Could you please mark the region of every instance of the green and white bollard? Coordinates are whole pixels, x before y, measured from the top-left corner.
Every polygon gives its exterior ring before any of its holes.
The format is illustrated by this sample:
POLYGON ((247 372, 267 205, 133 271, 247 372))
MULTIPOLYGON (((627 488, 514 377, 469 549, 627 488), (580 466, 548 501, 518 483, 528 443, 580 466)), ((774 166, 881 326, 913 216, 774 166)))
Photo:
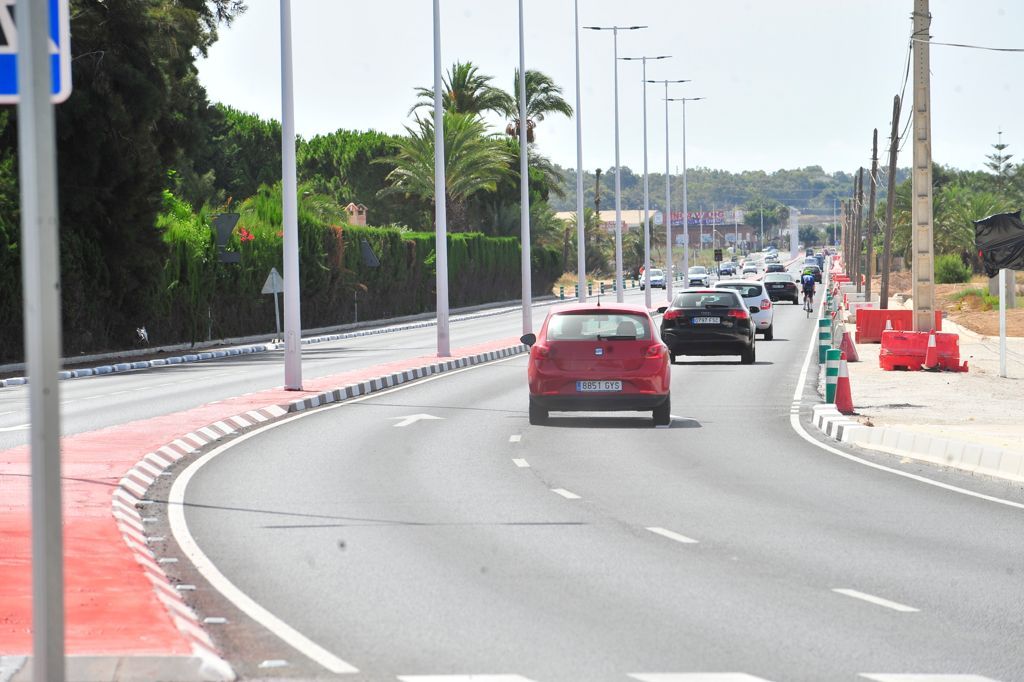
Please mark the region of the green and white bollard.
POLYGON ((836 394, 842 351, 838 349, 829 349, 826 354, 827 355, 825 367, 825 401, 830 404, 834 404, 836 394))
POLYGON ((588 296, 592 296, 593 294, 593 285, 592 281, 588 281, 587 286, 588 296))
POLYGON ((575 289, 574 298, 578 299, 579 295, 579 284, 577 284, 575 285, 575 289))
POLYGON ((564 300, 565 299, 564 286, 560 286, 559 289, 559 296, 560 300, 564 300))
POLYGON ((604 295, 605 293, 605 282, 601 281, 603 282, 600 282, 600 294, 604 295))
POLYGON ((832 321, 830 317, 826 317, 818 320, 818 361, 820 365, 826 362, 826 351, 831 348, 832 336, 832 321))

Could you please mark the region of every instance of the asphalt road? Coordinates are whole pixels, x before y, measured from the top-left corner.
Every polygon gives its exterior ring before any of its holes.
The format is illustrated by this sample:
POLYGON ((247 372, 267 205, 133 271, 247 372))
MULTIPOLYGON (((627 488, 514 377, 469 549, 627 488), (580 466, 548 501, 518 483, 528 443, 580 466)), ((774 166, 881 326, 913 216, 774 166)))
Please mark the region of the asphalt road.
MULTIPOLYGON (((214 401, 281 386, 283 382, 283 351, 270 351, 265 353, 61 381, 62 434, 69 435, 185 410, 214 401)), ((311 379, 402 359, 433 354, 436 350, 436 326, 303 346, 303 379, 311 379)), ((521 311, 517 307, 504 314, 452 322, 450 332, 452 349, 520 335, 522 322, 521 311)), ((28 439, 28 385, 0 388, 0 450, 26 444, 28 439)), ((624 293, 626 301, 643 302, 643 294, 635 289, 624 293)), ((548 309, 542 305, 534 310, 537 325, 548 309)), ((662 290, 654 290, 651 301, 664 300, 662 290)))
MULTIPOLYGON (((430 675, 509 675, 476 680, 717 682, 858 680, 971 682, 1024 680, 1024 511, 915 481, 838 457, 798 437, 789 423, 794 390, 815 324, 798 306, 776 306, 776 341, 758 341, 758 364, 743 367, 733 357, 690 361, 673 367, 673 425, 655 430, 648 414, 557 414, 544 426, 528 425, 525 356, 473 368, 302 415, 229 444, 188 469, 183 510, 191 536, 222 577, 276 618, 266 627, 221 604, 208 584, 199 615, 230 611, 234 629, 210 630, 245 677, 331 677, 326 667, 307 655, 315 644, 334 662, 359 669, 349 680, 431 680, 430 675), (295 647, 279 638, 283 624, 301 636, 295 647)), ((809 388, 800 402, 805 417, 814 401, 809 388)))

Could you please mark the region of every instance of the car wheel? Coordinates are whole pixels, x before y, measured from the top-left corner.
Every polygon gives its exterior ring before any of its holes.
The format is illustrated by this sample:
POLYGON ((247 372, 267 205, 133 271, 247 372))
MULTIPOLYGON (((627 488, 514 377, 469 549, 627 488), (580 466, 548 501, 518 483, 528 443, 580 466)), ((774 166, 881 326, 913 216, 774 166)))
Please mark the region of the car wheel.
POLYGON ((754 364, 756 360, 756 353, 755 349, 753 345, 751 345, 750 348, 741 353, 741 364, 754 364))
POLYGON ((655 426, 663 426, 671 424, 671 411, 670 394, 665 398, 664 402, 653 410, 653 421, 655 426))
POLYGON ((546 423, 549 415, 548 410, 542 407, 532 400, 529 401, 529 423, 532 425, 542 425, 546 423))
POLYGON ((763 336, 766 341, 772 341, 774 337, 774 333, 773 324, 763 332, 763 336))

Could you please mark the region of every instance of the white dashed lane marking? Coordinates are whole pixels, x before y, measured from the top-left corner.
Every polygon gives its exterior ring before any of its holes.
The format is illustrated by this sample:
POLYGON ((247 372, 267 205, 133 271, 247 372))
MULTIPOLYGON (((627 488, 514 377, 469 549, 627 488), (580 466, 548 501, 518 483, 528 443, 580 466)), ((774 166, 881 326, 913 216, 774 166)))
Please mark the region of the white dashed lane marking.
POLYGON ((900 612, 918 612, 919 609, 859 591, 846 588, 833 588, 833 592, 864 601, 900 612))
POLYGON ((659 527, 647 527, 646 530, 669 539, 686 544, 697 544, 699 540, 696 540, 667 529, 659 527))
POLYGON ((521 435, 515 434, 517 435, 511 435, 509 438, 509 442, 514 443, 520 442, 521 440, 521 435))
POLYGON ((517 467, 522 468, 529 468, 530 466, 526 459, 518 458, 513 458, 513 462, 517 467))
POLYGON ((573 493, 565 489, 561 488, 556 488, 551 491, 567 499, 580 499, 580 496, 573 493))

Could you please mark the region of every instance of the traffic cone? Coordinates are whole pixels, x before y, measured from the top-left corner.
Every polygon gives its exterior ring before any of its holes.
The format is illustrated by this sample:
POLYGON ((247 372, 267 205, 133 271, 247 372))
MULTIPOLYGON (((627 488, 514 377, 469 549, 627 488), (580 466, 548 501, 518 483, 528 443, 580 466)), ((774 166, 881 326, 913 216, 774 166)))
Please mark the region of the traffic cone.
POLYGON ((938 369, 938 354, 935 334, 933 330, 929 335, 928 344, 925 356, 925 359, 922 365, 923 369, 930 370, 938 369))
POLYGON ((840 348, 844 353, 847 359, 851 362, 859 362, 859 355, 850 331, 846 331, 843 335, 840 348))
POLYGON ((849 379, 847 360, 840 360, 838 377, 836 384, 835 405, 837 410, 841 413, 847 415, 853 414, 854 410, 849 379))

